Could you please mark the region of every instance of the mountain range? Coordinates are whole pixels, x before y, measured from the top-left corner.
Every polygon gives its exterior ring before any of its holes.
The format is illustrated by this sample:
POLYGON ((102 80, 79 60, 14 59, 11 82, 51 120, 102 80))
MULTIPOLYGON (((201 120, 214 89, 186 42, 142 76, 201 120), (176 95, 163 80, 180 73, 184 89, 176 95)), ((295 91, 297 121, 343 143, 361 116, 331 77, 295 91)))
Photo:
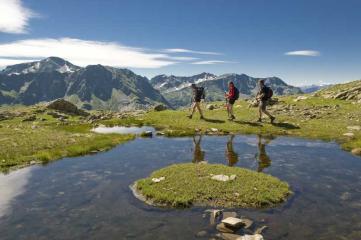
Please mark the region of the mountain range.
POLYGON ((29 105, 53 100, 59 98, 63 98, 85 109, 107 109, 116 111, 130 109, 144 109, 157 104, 162 104, 168 107, 179 107, 188 105, 191 100, 190 84, 195 83, 206 88, 206 101, 223 100, 228 81, 233 81, 240 92, 241 97, 250 97, 256 93, 258 80, 263 79, 274 91, 275 95, 281 95, 302 93, 301 89, 289 85, 277 77, 261 78, 254 78, 244 74, 226 74, 218 76, 210 73, 203 73, 188 77, 160 75, 150 79, 136 74, 130 70, 100 65, 91 65, 84 67, 80 67, 58 57, 50 57, 42 60, 8 66, 0 72, 0 104, 18 104, 29 105))
POLYGON ((30 105, 59 98, 63 98, 72 102, 78 106, 87 109, 102 109, 119 110, 139 108, 145 108, 160 103, 170 107, 166 99, 156 90, 150 85, 149 80, 145 77, 140 76, 127 69, 122 69, 99 65, 90 65, 83 68, 57 57, 51 57, 38 61, 8 66, 0 72, 0 104, 19 104, 30 105))
POLYGON ((303 91, 301 92, 307 93, 311 93, 316 92, 322 89, 327 88, 332 86, 332 84, 327 84, 317 85, 313 84, 313 85, 302 86, 299 88, 303 91))
POLYGON ((262 79, 265 80, 266 85, 270 86, 273 90, 275 95, 283 95, 298 94, 302 93, 301 89, 287 84, 281 79, 276 77, 258 78, 251 77, 245 74, 226 74, 218 76, 210 73, 202 73, 200 74, 188 77, 181 77, 170 75, 171 76, 163 75, 159 75, 151 79, 150 82, 154 88, 160 91, 165 98, 169 101, 172 106, 177 107, 184 106, 190 104, 191 98, 191 92, 190 85, 194 83, 205 88, 206 94, 206 101, 217 101, 224 100, 224 93, 228 88, 228 84, 231 80, 239 90, 240 94, 240 97, 247 98, 256 94, 258 81, 262 79))

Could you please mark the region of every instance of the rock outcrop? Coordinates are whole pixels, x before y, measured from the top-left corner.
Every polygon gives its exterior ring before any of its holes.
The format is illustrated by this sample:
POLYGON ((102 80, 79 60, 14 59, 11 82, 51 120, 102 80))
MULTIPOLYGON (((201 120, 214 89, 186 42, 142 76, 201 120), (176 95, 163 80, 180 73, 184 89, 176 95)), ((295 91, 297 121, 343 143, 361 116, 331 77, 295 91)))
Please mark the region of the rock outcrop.
POLYGON ((49 109, 55 110, 61 112, 68 114, 75 115, 83 116, 87 116, 90 114, 87 112, 78 108, 77 107, 77 106, 70 102, 63 99, 57 99, 53 101, 49 103, 48 103, 46 107, 49 109))
POLYGON ((320 96, 328 99, 332 99, 347 100, 354 101, 360 103, 361 103, 361 80, 357 80, 359 81, 355 81, 348 83, 344 84, 340 84, 327 88, 315 93, 315 96, 320 96))

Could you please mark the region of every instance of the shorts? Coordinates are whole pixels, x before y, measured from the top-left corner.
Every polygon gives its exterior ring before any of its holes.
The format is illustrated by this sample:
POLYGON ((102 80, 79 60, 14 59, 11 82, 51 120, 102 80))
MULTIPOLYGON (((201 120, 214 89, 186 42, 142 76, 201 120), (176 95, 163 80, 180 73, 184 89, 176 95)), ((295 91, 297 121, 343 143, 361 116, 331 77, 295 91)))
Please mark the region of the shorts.
POLYGON ((198 103, 201 102, 201 98, 196 98, 195 97, 194 102, 198 103))
POLYGON ((268 100, 261 100, 259 103, 259 108, 264 111, 265 111, 268 104, 268 100))
POLYGON ((232 105, 234 104, 236 100, 234 99, 230 99, 229 98, 228 103, 232 105))

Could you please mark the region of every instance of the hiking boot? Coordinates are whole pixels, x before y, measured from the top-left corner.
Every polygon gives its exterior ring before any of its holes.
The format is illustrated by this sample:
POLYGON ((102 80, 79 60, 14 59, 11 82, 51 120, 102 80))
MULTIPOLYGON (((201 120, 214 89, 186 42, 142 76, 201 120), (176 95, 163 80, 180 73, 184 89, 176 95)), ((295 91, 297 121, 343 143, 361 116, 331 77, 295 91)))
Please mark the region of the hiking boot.
POLYGON ((229 121, 233 121, 235 118, 234 114, 233 116, 232 114, 228 119, 229 121))
POLYGON ((276 118, 272 116, 270 117, 271 123, 272 124, 273 124, 275 119, 276 118))
POLYGON ((192 119, 192 115, 190 115, 186 116, 190 119, 192 119))
POLYGON ((262 119, 260 118, 256 121, 260 123, 262 122, 262 119))

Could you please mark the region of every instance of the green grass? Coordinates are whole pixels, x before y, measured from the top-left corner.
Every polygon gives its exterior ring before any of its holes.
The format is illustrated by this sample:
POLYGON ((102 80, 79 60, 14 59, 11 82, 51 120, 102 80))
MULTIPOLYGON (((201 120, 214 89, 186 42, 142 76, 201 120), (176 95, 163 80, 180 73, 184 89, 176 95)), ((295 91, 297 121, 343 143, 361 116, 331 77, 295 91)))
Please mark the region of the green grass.
POLYGON ((152 125, 163 130, 171 136, 183 136, 195 134, 195 129, 199 129, 204 133, 209 129, 214 128, 227 133, 252 134, 261 134, 284 135, 293 136, 331 141, 334 140, 341 144, 344 149, 349 150, 356 147, 361 147, 361 131, 352 131, 356 135, 352 138, 343 136, 343 134, 350 131, 346 126, 361 125, 361 116, 360 105, 355 105, 348 101, 337 100, 314 97, 297 102, 292 101, 298 96, 280 98, 281 102, 269 110, 276 116, 276 124, 270 124, 269 119, 265 117, 262 124, 255 123, 258 117, 258 108, 248 108, 248 103, 241 100, 235 104, 235 108, 236 121, 231 122, 227 120, 227 114, 223 103, 214 103, 221 108, 211 111, 207 109, 204 113, 206 120, 200 120, 197 112, 191 120, 186 117, 189 113, 189 110, 170 110, 159 112, 150 112, 142 116, 143 124, 152 125), (309 111, 316 111, 313 109, 321 109, 314 119, 307 119, 302 113, 309 111), (299 111, 288 110, 284 112, 281 110, 291 108, 299 111), (321 111, 325 107, 329 107, 326 111, 321 111), (276 108, 280 110, 276 112, 276 108))
MULTIPOLYGON (((133 135, 105 134, 98 134, 90 131, 92 126, 88 124, 83 124, 79 121, 79 117, 75 117, 69 116, 68 124, 63 124, 47 114, 37 114, 37 120, 34 122, 22 122, 23 117, 17 117, 13 119, 0 122, 0 172, 8 172, 10 169, 28 165, 34 161, 37 163, 47 163, 54 160, 65 157, 72 157, 87 154, 92 152, 103 151, 107 150, 121 143, 134 139, 133 135), (40 121, 41 117, 47 121, 40 121)), ((33 112, 26 107, 26 114, 33 114, 33 112)), ((17 111, 21 111, 17 107, 17 111)))
POLYGON ((249 208, 270 207, 286 200, 291 193, 288 184, 272 176, 237 167, 230 167, 218 164, 200 164, 187 163, 172 165, 156 171, 152 173, 150 177, 136 181, 136 188, 139 193, 155 204, 177 207, 188 207, 192 205, 204 205, 218 207, 244 207, 249 208), (215 175, 220 174, 229 175, 235 174, 237 179, 226 182, 222 182, 211 179, 211 174, 215 175), (159 178, 164 177, 166 179, 158 183, 153 183, 152 178, 159 178))

